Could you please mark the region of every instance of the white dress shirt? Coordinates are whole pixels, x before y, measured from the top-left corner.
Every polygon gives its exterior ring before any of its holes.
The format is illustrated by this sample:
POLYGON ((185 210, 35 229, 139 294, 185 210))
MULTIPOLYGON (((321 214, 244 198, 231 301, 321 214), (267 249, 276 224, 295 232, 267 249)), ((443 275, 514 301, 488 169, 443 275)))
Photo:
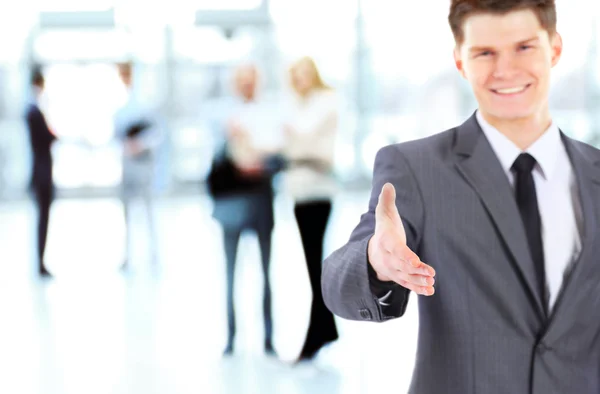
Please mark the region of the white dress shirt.
POLYGON ((252 101, 248 102, 237 99, 237 105, 233 105, 231 111, 231 120, 238 122, 243 129, 250 134, 252 141, 252 145, 257 149, 266 150, 270 151, 279 149, 283 143, 282 123, 281 106, 274 100, 277 98, 265 97, 260 97, 252 101))
POLYGON ((533 175, 541 220, 546 280, 549 297, 547 310, 551 311, 560 292, 564 277, 571 269, 581 250, 581 235, 583 221, 576 179, 571 163, 561 138, 559 128, 553 122, 546 132, 527 149, 523 152, 510 140, 486 121, 478 110, 476 118, 492 148, 497 156, 511 184, 514 188, 514 175, 511 168, 515 160, 520 154, 525 152, 534 157, 537 162, 533 170, 533 175))
POLYGON ((251 101, 245 101, 238 97, 227 101, 227 109, 222 123, 226 128, 229 123, 234 123, 243 129, 246 134, 241 138, 237 138, 229 141, 229 152, 236 163, 241 166, 253 165, 261 161, 266 154, 278 151, 283 144, 283 123, 281 115, 281 105, 277 102, 275 97, 260 96, 251 101))

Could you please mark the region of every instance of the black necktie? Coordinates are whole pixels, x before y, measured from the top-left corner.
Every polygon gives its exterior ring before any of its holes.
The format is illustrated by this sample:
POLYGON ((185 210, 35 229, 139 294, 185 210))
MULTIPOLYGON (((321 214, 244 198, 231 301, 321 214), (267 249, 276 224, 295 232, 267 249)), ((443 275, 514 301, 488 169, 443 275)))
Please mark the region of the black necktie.
POLYGON ((541 220, 538 208, 535 185, 532 171, 537 161, 530 154, 522 153, 514 162, 512 168, 515 174, 515 193, 517 203, 525 229, 530 251, 535 267, 539 287, 538 290, 541 297, 544 308, 544 312, 547 312, 547 300, 546 295, 544 258, 542 237, 541 232, 541 220))

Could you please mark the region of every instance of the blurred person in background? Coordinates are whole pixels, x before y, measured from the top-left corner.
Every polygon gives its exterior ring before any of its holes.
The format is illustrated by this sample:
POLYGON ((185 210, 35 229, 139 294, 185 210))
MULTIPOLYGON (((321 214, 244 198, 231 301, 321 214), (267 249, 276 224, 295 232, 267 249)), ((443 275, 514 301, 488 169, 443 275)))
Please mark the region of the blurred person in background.
POLYGON ((38 272, 41 277, 49 278, 52 274, 47 270, 44 259, 49 223, 50 208, 54 197, 53 166, 51 147, 57 137, 49 127, 39 105, 39 99, 44 90, 45 80, 41 69, 37 67, 33 71, 31 76, 32 98, 25 109, 25 118, 28 131, 30 144, 32 151, 32 163, 30 187, 33 193, 37 210, 37 251, 36 256, 38 264, 38 272))
POLYGON ((116 113, 114 119, 114 128, 116 137, 122 145, 122 174, 121 197, 123 205, 126 229, 125 260, 122 266, 123 271, 128 269, 131 257, 133 228, 135 224, 131 217, 133 203, 138 197, 142 201, 145 209, 151 257, 153 263, 157 263, 157 240, 153 209, 153 198, 155 174, 155 165, 156 153, 162 140, 162 133, 157 113, 139 97, 134 90, 133 81, 133 63, 120 63, 117 67, 120 78, 127 90, 128 97, 126 102, 116 113))
POLYGON ((273 344, 273 327, 271 305, 271 289, 269 275, 271 256, 271 246, 274 217, 273 206, 274 194, 272 183, 274 172, 269 163, 269 159, 278 149, 281 131, 274 106, 259 97, 259 71, 254 64, 244 64, 237 67, 234 72, 235 101, 229 106, 224 124, 226 139, 225 146, 220 152, 219 159, 214 162, 208 181, 210 191, 214 199, 213 217, 222 225, 226 260, 227 293, 226 297, 228 325, 227 343, 224 352, 225 357, 233 354, 236 330, 234 300, 234 274, 240 236, 245 229, 255 232, 259 243, 264 281, 263 300, 264 328, 264 349, 266 354, 272 356, 276 355, 273 344))
POLYGON ((0 141, 0 198, 4 196, 6 185, 6 174, 7 162, 6 157, 5 148, 3 145, 2 141, 0 141))
POLYGON ((309 327, 298 361, 311 360, 322 347, 338 339, 338 334, 333 314, 325 307, 321 290, 321 269, 323 257, 324 238, 332 207, 332 197, 336 190, 336 184, 334 176, 334 156, 338 119, 338 102, 335 92, 324 83, 312 58, 305 57, 292 64, 289 73, 291 84, 295 94, 285 121, 285 130, 286 140, 284 152, 289 165, 284 177, 284 188, 295 202, 294 211, 302 243, 313 296, 311 310, 309 327))
MULTIPOLYGON (((2 198, 5 192, 6 184, 6 173, 7 165, 8 159, 7 161, 6 145, 4 140, 0 138, 0 198, 2 198)), ((2 113, 0 113, 0 116, 2 116, 2 113)))

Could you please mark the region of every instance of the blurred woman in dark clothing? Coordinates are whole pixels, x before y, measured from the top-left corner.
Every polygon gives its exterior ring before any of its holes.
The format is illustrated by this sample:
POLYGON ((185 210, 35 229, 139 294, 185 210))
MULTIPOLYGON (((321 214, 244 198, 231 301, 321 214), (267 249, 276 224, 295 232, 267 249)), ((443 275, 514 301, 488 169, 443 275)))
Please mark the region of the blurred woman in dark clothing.
POLYGON ((287 116, 286 135, 287 139, 285 152, 290 165, 284 177, 286 191, 295 201, 294 211, 303 246, 313 296, 309 328, 298 361, 312 359, 323 346, 338 339, 338 334, 333 314, 327 308, 323 301, 321 289, 321 273, 324 238, 332 207, 332 198, 336 190, 336 184, 333 171, 335 143, 338 116, 337 99, 334 91, 324 84, 312 58, 305 57, 296 62, 290 69, 290 77, 295 96, 287 116))

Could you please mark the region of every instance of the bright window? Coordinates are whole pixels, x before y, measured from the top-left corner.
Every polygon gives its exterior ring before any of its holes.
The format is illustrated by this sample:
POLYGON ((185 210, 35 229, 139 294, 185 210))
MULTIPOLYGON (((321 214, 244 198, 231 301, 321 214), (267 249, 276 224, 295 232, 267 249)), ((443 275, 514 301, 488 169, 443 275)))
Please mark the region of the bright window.
POLYGON ((195 3, 198 10, 249 10, 259 8, 263 2, 263 0, 190 0, 190 2, 195 3))
POLYGON ((105 11, 110 9, 115 6, 116 0, 84 0, 86 1, 78 0, 45 0, 39 2, 39 11, 44 12, 66 12, 89 11, 105 11))

